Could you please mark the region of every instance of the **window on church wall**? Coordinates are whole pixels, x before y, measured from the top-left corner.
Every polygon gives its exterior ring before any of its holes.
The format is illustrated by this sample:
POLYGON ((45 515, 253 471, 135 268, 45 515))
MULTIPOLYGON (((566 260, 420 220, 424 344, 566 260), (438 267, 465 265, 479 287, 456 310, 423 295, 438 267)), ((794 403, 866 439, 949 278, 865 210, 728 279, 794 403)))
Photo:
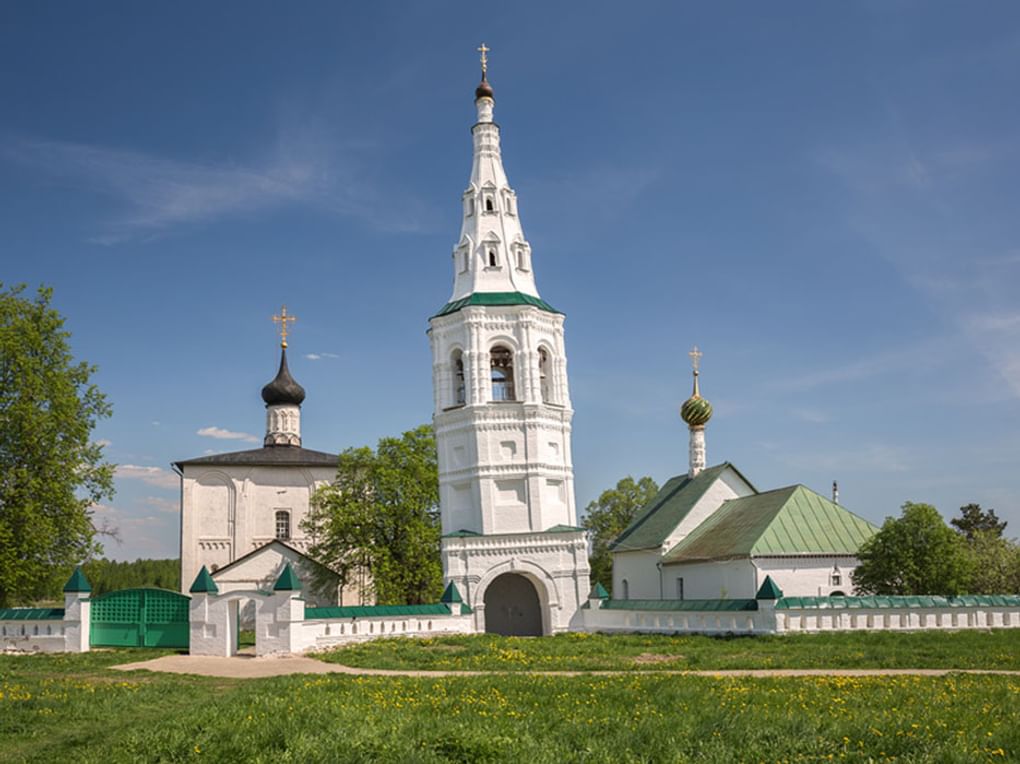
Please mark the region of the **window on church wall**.
POLYGON ((467 249, 463 249, 460 254, 461 266, 461 273, 469 271, 470 261, 470 257, 469 253, 467 249))
POLYGON ((488 267, 494 268, 499 267, 497 251, 495 247, 488 247, 486 256, 487 258, 487 263, 488 267))
POLYGON ((453 355, 452 359, 453 377, 453 399, 454 405, 464 405, 466 401, 466 392, 464 367, 462 351, 456 350, 453 355))
POLYGON ((684 581, 683 577, 677 577, 676 580, 676 599, 680 600, 684 600, 684 581))
POLYGON ((291 536, 290 512, 283 510, 278 510, 275 514, 275 538, 282 541, 290 540, 291 536))
POLYGON ((841 574, 837 568, 830 575, 830 586, 842 586, 842 579, 841 574))
POLYGON ((495 203, 494 199, 492 195, 486 195, 484 199, 484 206, 485 212, 490 213, 495 212, 495 203))
POLYGON ((511 350, 501 345, 496 345, 490 352, 490 357, 492 392, 492 401, 515 401, 513 366, 513 355, 511 350))
POLYGON ((539 364, 540 394, 543 402, 552 402, 552 395, 549 368, 549 354, 545 348, 540 348, 538 352, 539 364))
POLYGON ((465 216, 470 216, 474 215, 475 201, 473 198, 469 197, 465 199, 465 216))
POLYGON ((627 579, 623 579, 621 583, 622 593, 622 599, 627 600, 629 599, 629 583, 627 579))

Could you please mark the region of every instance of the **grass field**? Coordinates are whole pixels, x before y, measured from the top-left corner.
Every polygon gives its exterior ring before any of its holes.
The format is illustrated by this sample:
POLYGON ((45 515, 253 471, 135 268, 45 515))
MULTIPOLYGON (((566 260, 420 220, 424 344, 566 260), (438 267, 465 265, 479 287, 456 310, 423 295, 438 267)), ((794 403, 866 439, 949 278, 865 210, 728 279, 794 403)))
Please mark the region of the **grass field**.
POLYGON ((531 764, 568 761, 863 761, 963 762, 1020 758, 1020 677, 994 676, 727 679, 637 674, 609 677, 547 677, 528 675, 434 678, 363 677, 302 675, 260 680, 230 680, 109 670, 110 665, 160 654, 153 651, 109 651, 82 655, 0 656, 0 762, 254 761, 263 762, 401 761, 527 761, 531 764))
POLYGON ((607 635, 571 633, 544 638, 507 638, 490 635, 453 636, 427 639, 397 638, 364 643, 317 654, 321 660, 359 667, 406 669, 531 671, 536 670, 706 670, 748 668, 959 668, 1020 670, 1020 629, 1002 629, 990 632, 834 633, 724 638, 692 635, 607 635))

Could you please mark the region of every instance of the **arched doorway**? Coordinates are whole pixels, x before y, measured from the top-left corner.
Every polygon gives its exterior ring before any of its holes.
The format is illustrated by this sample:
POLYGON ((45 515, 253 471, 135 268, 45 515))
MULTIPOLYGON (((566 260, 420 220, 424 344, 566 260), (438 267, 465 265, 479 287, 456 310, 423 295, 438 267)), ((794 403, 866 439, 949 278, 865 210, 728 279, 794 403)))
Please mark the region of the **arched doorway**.
POLYGON ((541 604, 535 586, 524 576, 512 573, 505 573, 498 576, 489 584, 484 594, 485 616, 485 632, 507 636, 539 636, 543 634, 541 604))

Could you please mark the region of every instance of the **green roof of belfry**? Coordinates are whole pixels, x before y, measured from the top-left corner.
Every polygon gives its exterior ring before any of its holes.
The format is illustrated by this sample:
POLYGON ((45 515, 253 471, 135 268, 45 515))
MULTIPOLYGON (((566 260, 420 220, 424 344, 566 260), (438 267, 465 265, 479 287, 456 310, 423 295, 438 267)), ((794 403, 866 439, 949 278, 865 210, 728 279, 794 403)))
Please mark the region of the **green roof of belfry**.
POLYGON ((827 554, 855 554, 861 545, 878 530, 875 526, 801 484, 726 501, 719 509, 663 557, 663 563, 675 563, 752 557, 827 554))
POLYGON ((463 298, 449 302, 436 314, 431 318, 436 318, 454 313, 466 307, 475 306, 505 306, 530 305, 551 313, 561 313, 541 298, 519 292, 478 292, 463 298))
POLYGON ((632 551, 659 547, 701 498, 710 486, 732 464, 726 462, 704 469, 693 480, 686 474, 670 478, 652 500, 638 511, 631 523, 610 545, 612 551, 632 551))

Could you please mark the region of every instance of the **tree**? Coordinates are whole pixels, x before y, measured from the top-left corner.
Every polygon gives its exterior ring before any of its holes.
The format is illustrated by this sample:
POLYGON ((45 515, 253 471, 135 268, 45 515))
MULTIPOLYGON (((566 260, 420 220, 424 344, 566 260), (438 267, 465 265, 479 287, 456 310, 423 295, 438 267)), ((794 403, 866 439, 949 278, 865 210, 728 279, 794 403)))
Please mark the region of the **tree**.
POLYGON ((990 532, 997 537, 1001 537, 1008 521, 1000 521, 996 515, 994 509, 982 510, 979 504, 971 503, 960 508, 961 517, 951 519, 950 523, 970 541, 978 533, 990 532))
POLYGON ((586 507, 586 516, 582 523, 583 527, 591 532, 592 548, 590 559, 592 581, 600 583, 611 593, 612 589, 612 558, 609 547, 613 540, 623 532, 633 519, 637 511, 654 498, 660 488, 651 477, 645 476, 636 481, 630 475, 619 481, 614 488, 608 489, 586 507))
POLYGON ((907 502, 903 505, 901 518, 887 518, 879 532, 864 543, 858 552, 860 563, 851 576, 857 594, 908 595, 936 594, 954 595, 966 592, 971 576, 971 560, 964 539, 945 524, 937 510, 929 504, 907 502))
POLYGON ((34 299, 24 296, 24 285, 6 289, 0 282, 0 607, 31 601, 55 593, 71 571, 72 566, 99 552, 90 506, 113 495, 113 466, 103 460, 102 446, 90 439, 97 421, 112 413, 105 397, 90 380, 96 367, 73 359, 63 317, 51 306, 52 290, 40 287, 34 299))
POLYGON ((995 530, 975 531, 966 543, 971 557, 972 574, 967 593, 978 594, 1020 594, 1020 546, 998 534, 995 530))
POLYGON ((437 451, 432 426, 423 425, 396 438, 381 438, 375 451, 368 447, 348 449, 340 455, 336 481, 315 493, 310 511, 302 526, 314 541, 308 550, 311 556, 340 574, 340 586, 348 584, 359 571, 368 570, 378 604, 416 604, 437 601, 442 592, 437 451))

